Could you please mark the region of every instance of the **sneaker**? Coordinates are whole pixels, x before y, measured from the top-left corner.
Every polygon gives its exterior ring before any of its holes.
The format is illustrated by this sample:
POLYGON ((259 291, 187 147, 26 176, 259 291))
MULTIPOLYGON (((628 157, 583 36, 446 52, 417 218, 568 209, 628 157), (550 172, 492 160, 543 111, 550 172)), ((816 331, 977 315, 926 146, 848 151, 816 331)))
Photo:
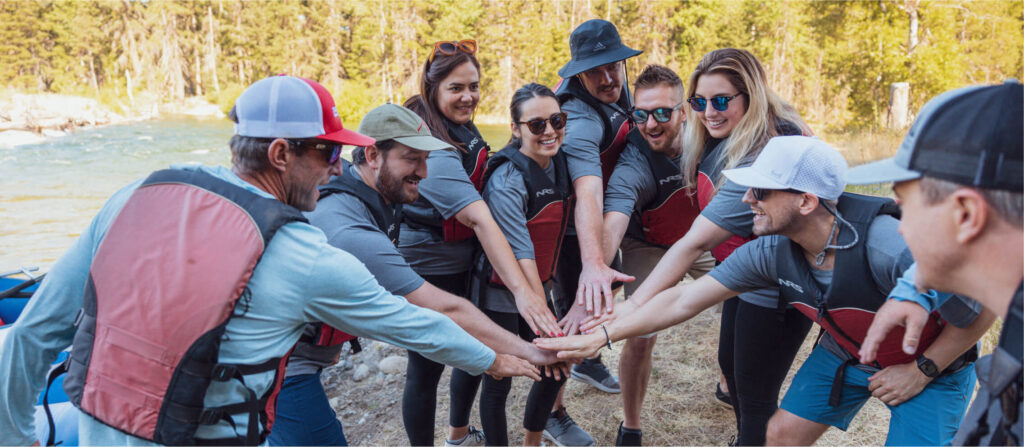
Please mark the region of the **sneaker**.
POLYGON ((732 403, 730 394, 723 392, 721 388, 720 384, 716 384, 715 396, 717 403, 728 408, 732 409, 732 403))
POLYGON ((563 407, 550 415, 543 433, 544 438, 553 442, 560 447, 571 446, 590 446, 594 445, 594 440, 591 435, 578 426, 568 414, 563 407))
POLYGON ((460 439, 455 441, 446 439, 444 445, 445 447, 458 446, 485 446, 485 440, 484 433, 480 430, 472 426, 469 426, 467 435, 460 439))
POLYGON ((615 444, 617 446, 642 446, 642 430, 625 428, 624 423, 620 423, 615 444))
POLYGON ((571 376, 572 378, 589 384, 602 391, 609 393, 620 393, 620 385, 617 377, 611 374, 607 367, 601 361, 600 355, 595 359, 586 359, 572 367, 571 376))

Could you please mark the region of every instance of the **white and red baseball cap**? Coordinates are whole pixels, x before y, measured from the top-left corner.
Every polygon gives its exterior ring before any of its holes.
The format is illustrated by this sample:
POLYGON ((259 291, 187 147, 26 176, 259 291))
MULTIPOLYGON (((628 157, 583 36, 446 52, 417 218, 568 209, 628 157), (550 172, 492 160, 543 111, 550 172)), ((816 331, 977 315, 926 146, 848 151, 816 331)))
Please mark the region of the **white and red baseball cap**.
POLYGON ((263 79, 252 84, 235 101, 232 114, 236 120, 235 131, 236 135, 261 138, 314 138, 357 146, 366 146, 374 144, 374 139, 344 128, 340 120, 333 97, 323 86, 316 82, 308 79, 284 75, 280 75, 263 79))

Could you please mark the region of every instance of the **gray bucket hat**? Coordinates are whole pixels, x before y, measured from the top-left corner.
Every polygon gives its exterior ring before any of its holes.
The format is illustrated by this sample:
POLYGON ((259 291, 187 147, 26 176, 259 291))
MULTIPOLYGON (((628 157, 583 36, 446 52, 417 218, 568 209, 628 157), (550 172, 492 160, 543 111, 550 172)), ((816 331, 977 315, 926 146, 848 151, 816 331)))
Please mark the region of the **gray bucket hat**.
POLYGON ((570 44, 571 60, 558 71, 559 76, 563 78, 569 78, 592 68, 630 58, 639 55, 642 51, 633 49, 624 45, 616 27, 610 22, 599 19, 592 19, 581 24, 573 31, 570 37, 570 44))

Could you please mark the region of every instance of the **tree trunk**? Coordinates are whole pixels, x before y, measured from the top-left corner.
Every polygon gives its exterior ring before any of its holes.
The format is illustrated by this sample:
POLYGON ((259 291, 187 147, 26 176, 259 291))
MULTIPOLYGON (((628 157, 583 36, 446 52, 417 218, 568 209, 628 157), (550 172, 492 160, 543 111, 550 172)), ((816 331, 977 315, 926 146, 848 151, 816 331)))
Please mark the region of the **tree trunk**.
POLYGON ((906 82, 891 83, 890 90, 889 101, 886 126, 890 129, 899 130, 905 128, 909 123, 909 91, 910 85, 906 82))
POLYGON ((217 50, 215 46, 215 33, 214 29, 216 22, 213 17, 212 8, 208 6, 208 24, 207 47, 207 55, 206 60, 207 64, 207 68, 211 73, 214 90, 218 95, 220 93, 220 89, 217 71, 217 50))

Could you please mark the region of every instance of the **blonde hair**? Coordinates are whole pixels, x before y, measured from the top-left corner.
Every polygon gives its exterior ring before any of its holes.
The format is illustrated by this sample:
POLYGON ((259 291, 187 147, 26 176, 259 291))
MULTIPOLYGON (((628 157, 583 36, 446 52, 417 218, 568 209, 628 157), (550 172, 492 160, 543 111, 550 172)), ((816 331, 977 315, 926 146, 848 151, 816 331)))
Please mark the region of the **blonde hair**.
MULTIPOLYGON (((722 144, 719 155, 725 162, 723 169, 733 168, 743 161, 754 158, 771 138, 779 135, 778 125, 787 122, 798 127, 803 134, 811 135, 812 131, 791 105, 776 94, 768 87, 764 70, 757 58, 747 50, 730 48, 713 50, 703 57, 690 77, 686 97, 694 97, 699 77, 709 74, 720 74, 726 77, 736 90, 744 95, 747 104, 745 113, 722 144)), ((704 154, 705 146, 710 136, 705 126, 700 124, 697 112, 687 107, 687 121, 695 124, 686 126, 684 133, 684 155, 682 159, 683 182, 689 187, 696 187, 697 167, 704 154)), ((712 180, 718 188, 724 181, 724 175, 712 180)))

